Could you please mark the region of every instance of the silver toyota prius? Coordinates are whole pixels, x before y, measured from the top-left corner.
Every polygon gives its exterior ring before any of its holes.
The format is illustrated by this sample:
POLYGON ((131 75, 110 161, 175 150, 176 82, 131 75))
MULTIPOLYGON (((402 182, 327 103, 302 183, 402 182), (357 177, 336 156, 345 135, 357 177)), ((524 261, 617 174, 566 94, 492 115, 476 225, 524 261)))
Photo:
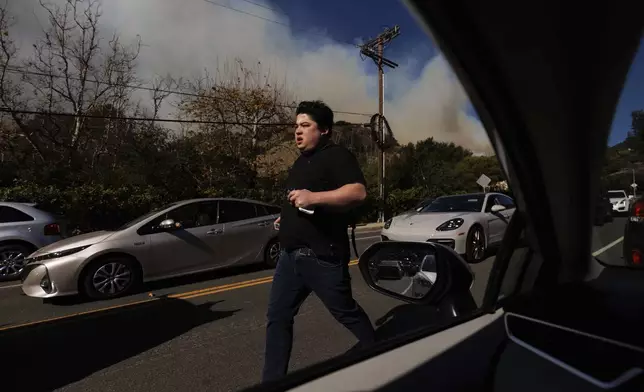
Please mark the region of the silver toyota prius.
POLYGON ((95 299, 113 298, 129 292, 140 283, 206 271, 231 266, 264 261, 272 267, 276 264, 280 249, 273 223, 280 213, 279 207, 252 200, 228 199, 193 199, 170 204, 138 218, 113 231, 97 231, 68 238, 39 249, 27 258, 21 275, 22 289, 27 296, 45 298, 82 294, 95 299))

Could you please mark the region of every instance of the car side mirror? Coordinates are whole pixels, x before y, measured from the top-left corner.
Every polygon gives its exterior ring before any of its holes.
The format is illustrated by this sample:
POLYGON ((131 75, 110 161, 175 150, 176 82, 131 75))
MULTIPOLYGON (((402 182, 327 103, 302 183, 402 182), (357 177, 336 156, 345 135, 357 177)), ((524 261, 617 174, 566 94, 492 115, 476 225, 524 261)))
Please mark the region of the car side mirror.
POLYGON ((177 222, 172 219, 165 219, 158 225, 159 229, 166 231, 178 230, 178 229, 182 228, 182 224, 179 222, 177 222))
POLYGON ((454 315, 477 309, 470 290, 475 276, 467 262, 450 248, 439 244, 423 242, 408 242, 388 241, 374 244, 364 251, 359 260, 359 267, 362 275, 369 287, 378 292, 409 303, 437 306, 454 315))
POLYGON ((496 213, 496 212, 500 212, 506 210, 506 207, 501 205, 495 204, 497 205, 492 206, 491 208, 491 212, 496 213))

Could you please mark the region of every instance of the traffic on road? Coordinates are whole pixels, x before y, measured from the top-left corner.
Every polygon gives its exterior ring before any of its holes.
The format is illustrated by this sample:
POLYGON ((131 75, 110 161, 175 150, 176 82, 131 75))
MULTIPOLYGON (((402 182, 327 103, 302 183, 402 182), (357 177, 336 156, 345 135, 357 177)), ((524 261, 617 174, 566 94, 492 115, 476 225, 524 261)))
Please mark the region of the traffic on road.
MULTIPOLYGON (((32 298, 24 294, 19 282, 3 282, 0 286, 0 342, 4 354, 11 358, 10 372, 24 390, 98 391, 108 383, 113 390, 143 390, 169 391, 180 389, 201 389, 216 382, 217 390, 236 390, 259 383, 263 355, 265 315, 273 270, 264 264, 251 264, 205 273, 146 283, 138 292, 117 298, 91 301, 78 296, 47 299, 32 298), (38 377, 29 377, 33 370, 19 365, 31 354, 26 347, 47 347, 47 352, 65 352, 65 355, 40 368, 38 377)), ((304 303, 297 317, 291 371, 344 354, 355 342, 355 338, 333 319, 314 295, 304 303)), ((432 323, 432 314, 426 308, 414 307, 370 290, 360 275, 355 257, 350 266, 354 295, 366 311, 376 328, 379 339, 388 339, 432 323)), ((594 229, 593 255, 608 263, 621 263, 623 234, 627 217, 619 217, 594 229)), ((475 277, 471 291, 476 303, 481 304, 494 258, 494 248, 488 250, 484 260, 470 265, 475 277)), ((361 254, 371 245, 382 240, 382 228, 373 226, 358 229, 356 237, 358 250, 361 254)))

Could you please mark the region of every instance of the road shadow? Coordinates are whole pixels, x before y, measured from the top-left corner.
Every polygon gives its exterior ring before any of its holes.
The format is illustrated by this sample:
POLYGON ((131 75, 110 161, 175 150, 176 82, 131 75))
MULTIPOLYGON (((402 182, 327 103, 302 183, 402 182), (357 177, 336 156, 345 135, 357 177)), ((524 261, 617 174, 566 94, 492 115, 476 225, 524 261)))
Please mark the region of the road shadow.
POLYGON ((201 325, 229 317, 242 309, 228 310, 213 310, 212 308, 221 301, 196 305, 184 300, 167 298, 102 312, 86 316, 80 316, 29 327, 0 332, 0 346, 4 360, 3 372, 11 376, 3 378, 1 390, 44 391, 51 391, 82 379, 96 372, 146 351, 181 335, 201 325))
MULTIPOLYGON (((220 279, 269 270, 270 268, 264 264, 254 264, 224 268, 216 270, 179 277, 170 278, 142 284, 138 289, 125 296, 128 297, 148 292, 204 282, 212 280, 220 279)), ((94 302, 98 302, 101 300, 93 300, 82 295, 75 295, 56 298, 44 299, 43 303, 59 306, 70 306, 94 302)))
MULTIPOLYGON (((430 306, 423 306, 405 303, 392 308, 383 316, 374 321, 375 331, 376 343, 399 337, 428 327, 440 321, 441 321, 437 308, 430 306)), ((361 351, 364 349, 358 341, 348 350, 342 354, 346 355, 361 351)))
POLYGON ((430 306, 422 306, 411 304, 403 304, 393 308, 383 316, 375 321, 376 333, 376 341, 383 341, 393 338, 425 328, 432 325, 437 322, 441 321, 437 308, 430 306))

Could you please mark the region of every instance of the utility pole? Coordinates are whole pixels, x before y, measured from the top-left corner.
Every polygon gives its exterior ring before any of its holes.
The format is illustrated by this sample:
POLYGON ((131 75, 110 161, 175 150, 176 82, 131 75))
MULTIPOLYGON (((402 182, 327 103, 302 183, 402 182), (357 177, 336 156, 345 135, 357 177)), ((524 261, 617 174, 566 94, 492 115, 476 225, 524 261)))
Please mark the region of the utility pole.
MULTIPOLYGON (((399 65, 388 59, 384 58, 384 49, 386 45, 400 34, 400 29, 397 24, 392 28, 387 28, 375 38, 359 46, 361 55, 371 58, 375 63, 378 68, 378 76, 379 96, 378 111, 380 118, 378 123, 381 143, 384 143, 386 135, 382 118, 384 110, 384 65, 393 69, 399 65)), ((381 149, 379 156, 379 193, 381 204, 379 214, 378 222, 384 222, 385 218, 386 195, 385 182, 385 174, 386 158, 384 149, 381 149)))

